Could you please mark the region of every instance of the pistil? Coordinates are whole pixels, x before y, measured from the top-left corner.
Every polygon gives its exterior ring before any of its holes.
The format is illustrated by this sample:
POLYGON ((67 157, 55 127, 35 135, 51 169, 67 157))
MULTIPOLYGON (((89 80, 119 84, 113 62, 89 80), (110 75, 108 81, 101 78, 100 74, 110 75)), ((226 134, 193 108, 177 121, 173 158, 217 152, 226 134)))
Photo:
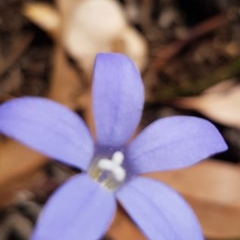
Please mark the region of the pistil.
POLYGON ((89 173, 93 179, 100 183, 100 184, 106 188, 111 191, 115 191, 124 181, 126 176, 126 172, 124 168, 121 166, 123 162, 124 158, 124 156, 122 152, 118 151, 112 155, 112 159, 104 158, 100 159, 92 164, 89 170, 89 173))

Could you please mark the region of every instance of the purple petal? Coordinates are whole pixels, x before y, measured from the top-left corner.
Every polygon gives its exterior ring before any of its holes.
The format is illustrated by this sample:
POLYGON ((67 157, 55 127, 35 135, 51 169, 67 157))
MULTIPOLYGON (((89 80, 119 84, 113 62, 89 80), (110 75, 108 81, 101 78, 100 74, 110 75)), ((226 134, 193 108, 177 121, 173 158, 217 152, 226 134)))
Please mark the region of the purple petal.
POLYGON ((93 142, 88 130, 79 116, 65 107, 48 99, 36 97, 25 97, 11 100, 0 106, 0 132, 7 136, 17 140, 31 148, 44 154, 52 158, 85 170, 87 169, 93 154, 93 142))
POLYGON ((196 218, 191 209, 183 199, 173 190, 162 183, 152 180, 138 177, 131 181, 116 193, 120 202, 131 217, 148 239, 152 239, 156 240, 160 239, 171 240, 185 240, 189 239, 199 240, 203 240, 201 229, 196 218))
POLYGON ((188 166, 219 152, 226 150, 227 147, 222 137, 214 125, 207 121, 196 117, 179 116, 177 117, 169 117, 156 121, 150 125, 140 133, 134 141, 130 143, 126 150, 126 160, 124 163, 129 175, 137 174, 147 172, 163 170, 170 170, 188 166))
POLYGON ((86 174, 82 174, 76 176, 69 180, 56 191, 47 203, 40 216, 32 237, 31 240, 77 240, 81 239, 88 240, 96 240, 103 236, 110 224, 114 215, 116 208, 116 202, 113 194, 102 187, 86 174))
POLYGON ((118 54, 111 54, 98 54, 96 59, 94 71, 93 94, 93 103, 95 120, 97 141, 100 145, 111 146, 115 148, 119 148, 128 141, 136 128, 140 120, 143 106, 144 96, 143 86, 139 72, 129 58, 124 55, 118 54))

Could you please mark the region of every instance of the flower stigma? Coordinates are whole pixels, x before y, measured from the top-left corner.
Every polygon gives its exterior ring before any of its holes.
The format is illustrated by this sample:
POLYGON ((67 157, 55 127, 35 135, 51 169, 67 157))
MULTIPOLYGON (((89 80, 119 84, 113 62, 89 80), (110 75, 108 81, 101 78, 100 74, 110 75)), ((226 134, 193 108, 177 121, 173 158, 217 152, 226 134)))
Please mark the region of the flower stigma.
POLYGON ((124 155, 121 151, 117 151, 113 154, 111 159, 107 158, 103 158, 99 159, 92 164, 89 170, 89 173, 92 178, 110 191, 115 191, 124 181, 126 177, 126 173, 125 169, 121 166, 124 160, 124 155))

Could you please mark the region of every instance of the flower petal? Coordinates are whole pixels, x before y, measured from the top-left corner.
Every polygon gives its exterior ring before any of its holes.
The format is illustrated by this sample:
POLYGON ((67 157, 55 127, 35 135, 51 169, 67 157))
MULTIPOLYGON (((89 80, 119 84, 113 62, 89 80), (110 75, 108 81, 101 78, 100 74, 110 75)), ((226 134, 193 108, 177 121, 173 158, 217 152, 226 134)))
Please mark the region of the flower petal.
POLYGON ((117 192, 117 196, 123 206, 134 221, 146 236, 148 239, 155 240, 165 239, 166 240, 187 240, 185 239, 203 240, 203 238, 200 227, 196 218, 188 204, 174 191, 163 183, 139 177, 132 180, 117 192))
POLYGON ((23 97, 17 99, 11 100, 5 103, 0 106, 0 132, 9 137, 13 138, 30 147, 50 157, 76 167, 86 170, 89 164, 93 154, 93 142, 88 130, 79 116, 65 107, 48 99, 37 97, 23 97))
POLYGON ((96 59, 94 71, 93 94, 93 103, 97 138, 97 142, 101 145, 118 148, 128 141, 139 123, 141 117, 144 99, 144 95, 143 86, 140 75, 134 64, 124 55, 107 53, 109 54, 98 54, 96 59))
POLYGON ((133 140, 127 148, 125 153, 126 157, 125 166, 128 171, 129 175, 162 170, 170 170, 188 166, 195 163, 216 153, 226 150, 227 147, 222 137, 214 125, 203 119, 194 117, 180 116, 176 116, 172 117, 169 117, 156 121, 143 130, 136 139, 133 140))
POLYGON ((80 240, 78 239, 93 240, 100 239, 110 225, 116 209, 116 202, 113 194, 99 185, 86 174, 82 174, 74 177, 61 186, 52 196, 41 213, 36 227, 33 233, 32 240, 80 240))

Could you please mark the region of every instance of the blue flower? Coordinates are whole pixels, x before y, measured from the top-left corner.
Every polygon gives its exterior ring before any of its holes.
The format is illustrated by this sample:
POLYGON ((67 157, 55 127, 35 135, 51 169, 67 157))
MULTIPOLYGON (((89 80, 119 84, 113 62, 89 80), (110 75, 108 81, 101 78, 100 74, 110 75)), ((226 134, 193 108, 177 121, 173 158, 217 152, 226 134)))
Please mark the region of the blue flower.
POLYGON ((185 201, 174 191, 163 183, 139 176, 139 174, 153 171, 168 170, 185 167, 195 163, 211 155, 226 149, 226 144, 215 127, 206 120, 194 117, 180 116, 170 117, 155 121, 142 131, 134 140, 130 140, 141 118, 144 100, 144 90, 140 75, 134 65, 126 56, 119 54, 99 54, 96 59, 94 70, 93 93, 93 110, 95 118, 96 140, 94 141, 83 121, 78 115, 61 105, 50 100, 36 97, 25 97, 9 101, 0 106, 0 131, 7 136, 11 137, 32 148, 54 159, 82 170, 83 172, 72 177, 51 196, 40 216, 32 238, 34 240, 95 240, 104 235, 114 216, 117 200, 122 205, 132 219, 148 239, 157 240, 202 240, 203 238, 198 222, 192 211, 185 201))

